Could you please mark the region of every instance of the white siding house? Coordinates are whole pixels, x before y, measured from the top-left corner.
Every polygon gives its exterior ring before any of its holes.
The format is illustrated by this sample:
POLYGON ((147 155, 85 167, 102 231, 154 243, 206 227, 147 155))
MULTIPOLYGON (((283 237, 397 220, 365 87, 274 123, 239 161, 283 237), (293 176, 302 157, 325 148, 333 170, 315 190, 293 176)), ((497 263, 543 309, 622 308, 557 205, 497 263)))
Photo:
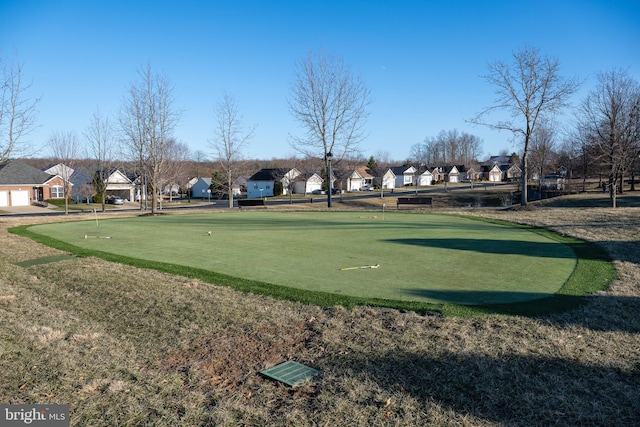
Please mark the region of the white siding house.
POLYGON ((455 165, 448 168, 446 168, 447 181, 451 183, 456 183, 460 182, 460 174, 458 169, 455 165))
POLYGON ((293 192, 297 194, 307 194, 311 193, 315 190, 322 190, 322 185, 324 180, 316 173, 305 173, 307 174, 302 174, 296 177, 293 186, 293 192))
POLYGON ((239 176, 233 181, 232 186, 232 194, 235 196, 240 196, 247 193, 247 178, 243 176, 239 176))
POLYGON ((346 181, 347 183, 346 191, 360 191, 365 184, 365 179, 357 170, 353 170, 348 176, 346 181))
POLYGON ((420 186, 428 186, 432 185, 433 178, 433 174, 427 169, 422 170, 424 171, 419 171, 418 175, 417 176, 417 185, 420 186))
POLYGON ((360 191, 365 184, 365 180, 360 173, 356 170, 333 170, 334 177, 335 179, 334 183, 334 187, 340 190, 349 192, 354 191, 360 191))
POLYGON ((391 167, 391 169, 395 176, 395 187, 400 188, 398 187, 410 186, 414 184, 414 178, 416 171, 415 167, 411 166, 407 167, 408 166, 391 167))
POLYGON ((381 178, 381 188, 386 189, 392 189, 396 188, 396 184, 397 178, 393 171, 390 169, 386 169, 382 175, 381 178))
POLYGON ((129 201, 134 201, 134 193, 137 201, 139 199, 139 189, 136 189, 135 183, 120 170, 116 169, 109 176, 107 180, 106 194, 110 196, 117 196, 129 201))
POLYGON ((502 172, 500 168, 497 164, 494 164, 492 168, 489 171, 488 178, 489 176, 489 182, 501 182, 502 180, 502 172))

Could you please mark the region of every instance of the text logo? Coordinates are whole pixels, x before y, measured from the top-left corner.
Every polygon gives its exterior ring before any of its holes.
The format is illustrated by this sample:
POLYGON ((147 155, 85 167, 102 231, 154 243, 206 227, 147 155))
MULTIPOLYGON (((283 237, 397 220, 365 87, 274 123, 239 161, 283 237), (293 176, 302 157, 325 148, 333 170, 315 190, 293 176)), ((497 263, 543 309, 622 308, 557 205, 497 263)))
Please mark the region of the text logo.
POLYGON ((22 426, 51 427, 69 427, 69 405, 0 405, 0 427, 22 426))

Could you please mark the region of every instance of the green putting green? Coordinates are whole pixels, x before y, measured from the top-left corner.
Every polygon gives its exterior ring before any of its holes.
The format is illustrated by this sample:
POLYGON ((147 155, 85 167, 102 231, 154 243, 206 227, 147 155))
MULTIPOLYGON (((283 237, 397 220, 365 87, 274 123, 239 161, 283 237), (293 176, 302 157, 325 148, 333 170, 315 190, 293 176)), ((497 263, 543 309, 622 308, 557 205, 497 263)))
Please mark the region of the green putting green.
POLYGON ((404 301, 469 305, 503 304, 529 301, 553 295, 566 283, 576 267, 577 257, 571 247, 530 228, 477 220, 461 216, 401 213, 341 212, 286 212, 253 211, 171 215, 56 223, 30 226, 31 231, 86 249, 117 254, 122 256, 202 269, 237 277, 299 289, 359 297, 404 301))

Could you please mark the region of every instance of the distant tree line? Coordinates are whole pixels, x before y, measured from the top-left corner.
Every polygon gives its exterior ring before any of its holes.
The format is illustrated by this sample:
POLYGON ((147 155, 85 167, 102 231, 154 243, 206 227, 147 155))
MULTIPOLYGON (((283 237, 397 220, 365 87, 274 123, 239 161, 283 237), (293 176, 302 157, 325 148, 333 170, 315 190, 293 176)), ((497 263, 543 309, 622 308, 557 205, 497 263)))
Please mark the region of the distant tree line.
POLYGON ((482 152, 482 140, 478 137, 455 129, 447 131, 443 130, 435 137, 427 137, 422 143, 411 146, 411 159, 418 164, 429 166, 462 165, 468 165, 475 162, 479 159, 482 152))

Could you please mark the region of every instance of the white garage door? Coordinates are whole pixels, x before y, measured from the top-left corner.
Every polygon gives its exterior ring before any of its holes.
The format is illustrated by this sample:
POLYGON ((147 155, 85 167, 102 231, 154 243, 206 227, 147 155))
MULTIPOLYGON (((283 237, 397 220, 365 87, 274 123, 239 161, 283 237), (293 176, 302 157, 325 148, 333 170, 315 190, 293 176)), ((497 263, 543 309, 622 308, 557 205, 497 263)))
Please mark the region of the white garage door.
POLYGON ((8 191, 0 191, 0 207, 7 207, 8 205, 8 191))
POLYGON ((11 202, 12 206, 29 206, 29 192, 27 191, 11 191, 11 202))

